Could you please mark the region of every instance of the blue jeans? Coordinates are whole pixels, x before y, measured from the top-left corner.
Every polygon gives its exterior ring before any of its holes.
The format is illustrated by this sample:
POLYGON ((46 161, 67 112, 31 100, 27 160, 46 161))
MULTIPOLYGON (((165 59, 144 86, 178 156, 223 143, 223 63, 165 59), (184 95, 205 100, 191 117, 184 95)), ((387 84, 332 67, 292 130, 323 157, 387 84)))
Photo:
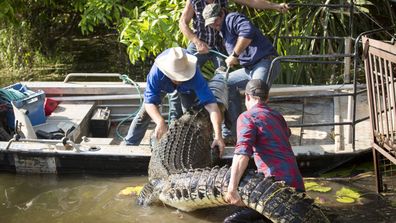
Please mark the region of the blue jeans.
MULTIPOLYGON (((140 145, 141 142, 147 130, 151 120, 151 118, 146 111, 144 105, 144 101, 137 115, 134 118, 129 128, 127 135, 124 139, 126 145, 140 145)), ((183 112, 195 105, 197 105, 198 100, 196 98, 195 94, 185 94, 179 93, 179 95, 181 103, 181 107, 183 110, 177 118, 179 118, 183 112)), ((161 96, 161 102, 165 95, 165 94, 161 96)))
POLYGON ((236 124, 238 116, 242 113, 242 102, 240 93, 239 89, 245 90, 246 85, 249 80, 254 79, 260 79, 266 81, 269 87, 271 87, 273 80, 276 78, 280 71, 280 65, 277 61, 273 66, 272 73, 269 81, 266 80, 269 78, 269 71, 272 60, 268 59, 263 59, 254 65, 248 68, 242 68, 232 72, 229 75, 228 82, 227 80, 229 97, 228 113, 230 121, 232 124, 231 129, 226 128, 224 124, 222 129, 223 137, 236 136, 236 124))

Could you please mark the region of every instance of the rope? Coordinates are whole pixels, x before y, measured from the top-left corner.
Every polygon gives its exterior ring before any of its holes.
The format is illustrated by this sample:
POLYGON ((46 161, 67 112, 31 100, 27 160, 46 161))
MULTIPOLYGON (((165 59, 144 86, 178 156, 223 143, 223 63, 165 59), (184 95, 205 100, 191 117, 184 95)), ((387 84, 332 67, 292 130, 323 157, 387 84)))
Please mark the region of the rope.
POLYGON ((129 84, 133 85, 139 94, 139 100, 140 104, 138 109, 127 117, 121 120, 117 126, 116 129, 116 135, 121 139, 125 138, 122 136, 119 130, 123 123, 133 118, 138 113, 142 106, 143 102, 143 100, 139 85, 128 77, 128 76, 124 74, 120 76, 120 78, 125 84, 129 84))

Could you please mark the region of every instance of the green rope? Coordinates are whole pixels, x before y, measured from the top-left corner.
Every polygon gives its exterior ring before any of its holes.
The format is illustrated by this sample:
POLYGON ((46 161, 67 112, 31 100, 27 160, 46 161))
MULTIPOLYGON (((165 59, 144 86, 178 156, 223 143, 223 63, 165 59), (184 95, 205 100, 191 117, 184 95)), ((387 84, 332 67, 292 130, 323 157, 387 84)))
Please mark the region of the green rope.
POLYGON ((139 102, 140 104, 138 109, 127 117, 122 119, 121 120, 119 123, 116 128, 116 135, 121 139, 125 138, 122 136, 119 130, 123 123, 131 119, 138 113, 141 108, 143 103, 143 98, 140 89, 139 85, 128 77, 128 76, 124 74, 120 76, 120 78, 125 84, 129 84, 133 85, 139 94, 139 102))

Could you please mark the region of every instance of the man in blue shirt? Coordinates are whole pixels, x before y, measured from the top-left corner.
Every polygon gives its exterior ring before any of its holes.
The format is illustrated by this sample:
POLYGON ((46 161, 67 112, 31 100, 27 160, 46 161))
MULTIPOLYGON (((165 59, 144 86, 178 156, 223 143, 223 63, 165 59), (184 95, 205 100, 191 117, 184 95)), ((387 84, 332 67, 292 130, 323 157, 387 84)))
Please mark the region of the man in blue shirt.
POLYGON ((139 145, 147 129, 151 118, 155 122, 156 126, 154 131, 154 135, 158 140, 167 130, 167 126, 164 119, 161 115, 158 107, 164 94, 176 91, 180 94, 183 108, 187 109, 194 105, 194 101, 198 99, 200 105, 204 106, 207 111, 209 112, 214 131, 214 139, 211 147, 219 146, 220 154, 222 154, 224 149, 224 144, 221 132, 221 127, 222 117, 215 97, 209 88, 207 83, 197 66, 197 59, 194 55, 187 54, 185 50, 179 47, 175 47, 166 50, 157 57, 147 77, 147 85, 144 94, 144 104, 132 122, 125 140, 127 145, 139 145))
POLYGON ((278 55, 271 42, 242 14, 235 12, 228 13, 226 9, 215 3, 205 5, 203 16, 205 20, 205 26, 209 26, 219 31, 222 35, 227 52, 230 56, 225 61, 227 66, 231 67, 240 64, 242 68, 230 73, 227 83, 229 88, 229 113, 231 121, 233 125, 230 132, 223 132, 223 136, 232 135, 236 136, 236 121, 239 115, 242 111, 242 103, 239 89, 244 89, 247 83, 251 79, 260 79, 266 82, 267 86, 271 86, 273 81, 278 74, 280 69, 279 63, 273 64, 272 74, 268 74, 271 65, 272 59, 278 55))

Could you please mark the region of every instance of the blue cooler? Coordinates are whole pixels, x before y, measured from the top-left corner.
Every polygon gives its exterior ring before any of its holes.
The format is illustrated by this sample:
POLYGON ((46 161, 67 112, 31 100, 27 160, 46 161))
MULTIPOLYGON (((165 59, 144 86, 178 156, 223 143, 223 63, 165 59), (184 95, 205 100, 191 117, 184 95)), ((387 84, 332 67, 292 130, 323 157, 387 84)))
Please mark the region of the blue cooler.
MULTIPOLYGON (((5 88, 8 89, 12 88, 28 96, 27 97, 14 101, 14 105, 19 109, 23 109, 28 110, 27 115, 33 126, 45 123, 46 119, 44 108, 45 94, 41 89, 36 92, 30 90, 24 85, 18 83, 5 88)), ((15 119, 14 114, 12 108, 7 113, 7 121, 10 128, 15 128, 15 119)))

